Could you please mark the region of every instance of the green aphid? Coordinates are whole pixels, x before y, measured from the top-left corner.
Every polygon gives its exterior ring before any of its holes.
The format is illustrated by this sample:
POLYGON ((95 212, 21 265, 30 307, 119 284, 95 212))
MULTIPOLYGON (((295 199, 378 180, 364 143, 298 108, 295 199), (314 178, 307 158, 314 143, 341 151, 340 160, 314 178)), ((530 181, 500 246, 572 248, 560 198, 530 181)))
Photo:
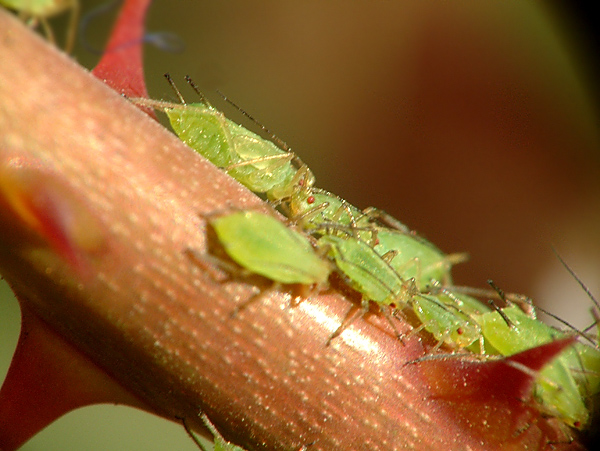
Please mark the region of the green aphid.
POLYGON ((410 302, 415 313, 423 325, 424 329, 431 333, 438 342, 438 348, 441 344, 445 344, 450 347, 462 349, 467 347, 478 341, 482 338, 482 333, 479 324, 469 315, 463 312, 453 296, 446 294, 441 294, 437 295, 416 295, 410 302))
POLYGON ((379 211, 371 208, 365 213, 334 194, 313 187, 309 187, 295 192, 286 203, 290 220, 309 232, 322 235, 328 234, 350 239, 359 239, 373 246, 376 252, 390 264, 404 280, 414 279, 420 290, 426 290, 434 280, 447 284, 451 283, 450 269, 452 265, 465 259, 464 254, 446 255, 428 241, 417 236, 405 227, 400 230, 378 225, 376 221, 379 217, 379 211))
POLYGON ((8 8, 18 12, 20 17, 31 26, 35 27, 40 23, 47 38, 50 42, 55 43, 54 34, 48 20, 52 17, 71 9, 71 15, 68 27, 65 47, 65 51, 69 54, 72 50, 74 45, 80 8, 79 0, 0 0, 0 4, 8 8))
POLYGON ((302 185, 313 185, 314 177, 311 172, 288 147, 282 148, 228 119, 218 110, 212 107, 191 81, 187 79, 201 97, 201 103, 185 104, 183 98, 169 77, 167 77, 183 104, 176 104, 145 99, 131 99, 134 103, 164 111, 168 117, 172 128, 182 141, 255 193, 265 194, 270 201, 280 201, 291 196, 302 185))
POLYGON ((220 216, 209 221, 225 251, 236 263, 249 272, 261 275, 275 282, 286 284, 300 284, 305 285, 324 284, 327 280, 332 269, 329 261, 316 253, 308 238, 285 225, 274 217, 264 213, 249 211, 239 211, 234 213, 220 216))
POLYGON ((430 290, 435 280, 445 285, 451 284, 451 266, 465 259, 464 254, 456 254, 446 255, 427 241, 418 238, 410 234, 380 227, 377 231, 377 244, 373 247, 377 253, 387 260, 392 267, 405 279, 414 279, 421 291, 430 290))
MULTIPOLYGON (((578 343, 564 352, 540 372, 533 394, 546 414, 562 419, 568 425, 580 429, 586 426, 589 420, 589 411, 585 401, 592 395, 598 392, 598 378, 590 378, 589 374, 597 374, 600 361, 600 350, 578 343)), ((488 350, 504 356, 508 356, 567 336, 565 332, 559 331, 527 315, 517 305, 511 305, 499 311, 482 314, 478 319, 488 350)))
MULTIPOLYGON (((360 240, 344 238, 333 235, 324 235, 317 242, 317 246, 325 251, 330 258, 334 261, 338 271, 343 277, 350 287, 362 295, 362 302, 363 314, 367 312, 369 307, 369 300, 379 305, 381 312, 385 315, 396 334, 400 338, 387 307, 397 307, 406 305, 418 292, 412 281, 405 281, 367 244, 360 240)), ((344 323, 330 338, 330 339, 340 334, 346 328, 344 323)))
MULTIPOLYGON (((210 420, 206 414, 202 413, 200 417, 206 427, 213 435, 214 444, 213 451, 246 451, 245 449, 225 440, 218 430, 210 420)), ((209 451, 188 426, 186 421, 183 419, 183 424, 186 431, 199 448, 203 451, 209 451)))
POLYGON ((321 189, 309 186, 305 186, 289 199, 287 203, 288 214, 291 219, 299 224, 304 230, 318 229, 323 224, 337 224, 341 226, 357 226, 357 221, 364 216, 364 213, 343 199, 336 195, 321 189))

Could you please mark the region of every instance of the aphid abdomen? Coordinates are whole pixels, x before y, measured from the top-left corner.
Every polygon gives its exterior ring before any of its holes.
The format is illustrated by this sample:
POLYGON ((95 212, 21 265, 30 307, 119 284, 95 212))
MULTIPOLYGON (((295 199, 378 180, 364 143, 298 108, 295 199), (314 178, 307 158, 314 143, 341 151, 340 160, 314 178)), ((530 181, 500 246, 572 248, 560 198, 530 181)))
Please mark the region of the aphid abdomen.
POLYGON ((363 295, 366 300, 370 300, 383 305, 407 303, 411 296, 408 283, 402 280, 395 271, 376 254, 371 247, 362 241, 350 238, 342 238, 331 235, 326 235, 318 240, 318 246, 328 248, 328 254, 334 261, 338 269, 345 277, 351 287, 363 295))
POLYGON ((277 282, 288 284, 301 284, 305 285, 322 284, 326 282, 331 271, 329 262, 317 254, 306 237, 287 227, 274 217, 263 213, 246 211, 221 216, 210 221, 220 241, 228 255, 243 268, 277 282))
POLYGON ((469 346, 481 337, 481 330, 479 326, 475 321, 464 314, 452 305, 441 301, 444 297, 443 296, 438 297, 430 295, 416 295, 411 302, 414 312, 423 324, 425 329, 431 333, 440 343, 444 343, 453 348, 464 348, 469 346))
MULTIPOLYGON (((254 192, 259 193, 269 193, 275 189, 288 188, 297 170, 292 167, 291 160, 293 155, 280 149, 271 142, 263 139, 240 126, 235 126, 232 140, 235 152, 238 157, 238 163, 234 166, 227 168, 228 173, 254 192)), ((269 196, 270 199, 278 196, 269 196)))
MULTIPOLYGON (((583 387, 579 387, 574 377, 574 372, 581 370, 581 360, 577 354, 576 348, 569 348, 541 371, 536 383, 534 395, 539 404, 541 409, 550 415, 561 419, 572 427, 581 428, 587 424, 589 419, 589 411, 582 397, 583 387)), ((498 312, 485 313, 478 319, 486 342, 495 348, 500 355, 507 356, 568 336, 566 334, 528 316, 517 305, 512 305, 501 310, 510 322, 510 326, 498 312)))
POLYGON ((229 121, 219 112, 202 104, 191 104, 176 108, 164 109, 170 121, 171 126, 180 139, 197 152, 219 167, 224 168, 236 162, 230 137, 226 128, 229 121))

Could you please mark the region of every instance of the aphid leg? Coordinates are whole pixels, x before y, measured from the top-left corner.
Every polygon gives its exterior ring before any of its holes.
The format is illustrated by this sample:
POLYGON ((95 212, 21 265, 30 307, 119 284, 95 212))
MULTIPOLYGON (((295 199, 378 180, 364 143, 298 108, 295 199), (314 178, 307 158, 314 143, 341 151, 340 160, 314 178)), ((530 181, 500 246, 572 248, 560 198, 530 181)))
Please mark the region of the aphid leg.
POLYGON ((383 210, 372 207, 368 207, 363 210, 364 214, 370 218, 379 222, 383 225, 391 229, 396 230, 402 233, 407 234, 415 234, 408 227, 392 216, 383 210))
POLYGON ((283 150, 292 154, 293 153, 289 145, 282 140, 273 133, 265 126, 234 102, 221 92, 217 90, 217 93, 228 103, 237 109, 241 113, 261 128, 271 139, 275 144, 283 150))
POLYGON ((305 228, 304 224, 308 223, 313 218, 324 211, 329 207, 329 202, 324 202, 307 211, 302 214, 289 219, 290 223, 298 225, 302 228, 305 228))
MULTIPOLYGON (((356 306, 351 307, 351 308, 339 327, 330 335, 326 342, 326 346, 328 347, 332 340, 337 337, 357 319, 360 317, 364 317, 369 311, 370 307, 370 301, 366 300, 362 300, 360 309, 356 310, 356 306)), ((390 307, 388 306, 379 305, 380 310, 390 325, 397 339, 404 345, 404 340, 405 334, 400 333, 393 321, 392 317, 393 315, 384 307, 390 307)))
POLYGON ((594 319, 594 323, 586 328, 583 332, 587 332, 595 327, 596 327, 597 340, 599 344, 600 342, 600 312, 596 307, 592 307, 591 309, 591 313, 594 319))
MULTIPOLYGON (((203 268, 209 275, 212 279, 218 282, 223 283, 230 281, 235 277, 243 278, 253 276, 252 272, 244 269, 232 263, 211 254, 205 253, 200 253, 192 249, 186 249, 184 252, 199 266, 203 268), (227 275, 220 273, 216 275, 215 271, 215 266, 223 270, 227 275)), ((241 311, 268 294, 281 288, 281 284, 274 283, 268 289, 260 291, 238 305, 234 309, 230 315, 234 319, 241 311)))
POLYGON ((71 7, 71 12, 67 29, 67 33, 65 39, 65 52, 69 54, 73 51, 74 46, 77 34, 78 25, 80 12, 80 4, 79 0, 74 0, 71 7))
POLYGON ((205 451, 209 451, 202 443, 200 440, 190 428, 185 418, 180 417, 176 417, 176 419, 180 420, 182 423, 185 430, 188 435, 194 442, 200 450, 205 451))
POLYGON ((393 315, 390 313, 388 305, 379 305, 380 310, 385 317, 394 332, 397 339, 403 344, 405 344, 403 338, 405 334, 400 333, 397 328, 392 319, 393 315))
POLYGON ((54 46, 56 45, 56 39, 54 33, 50 24, 46 18, 41 17, 39 18, 33 18, 31 24, 32 28, 36 28, 39 24, 40 25, 48 42, 54 46))
POLYGON ((369 308, 368 303, 361 303, 361 307, 354 305, 351 307, 344 319, 340 325, 328 338, 326 342, 326 346, 329 346, 332 340, 339 336, 346 329, 357 319, 364 316, 368 311, 369 308))
MULTIPOLYGON (((465 252, 459 252, 455 253, 449 254, 444 257, 443 261, 437 263, 442 266, 447 272, 446 278, 449 279, 450 273, 451 268, 456 265, 462 263, 469 261, 469 254, 465 252)), ((451 282, 449 280, 443 280, 442 283, 446 285, 451 282)))
POLYGON ((247 308, 252 304, 264 297, 276 291, 279 291, 282 287, 280 283, 274 282, 269 288, 260 291, 241 303, 235 306, 234 310, 230 314, 231 318, 235 318, 241 312, 247 308))
POLYGON ((234 264, 226 261, 214 255, 206 253, 201 253, 193 249, 189 248, 183 251, 196 265, 200 267, 214 280, 218 282, 226 282, 232 280, 232 274, 239 274, 244 271, 234 264), (214 268, 216 267, 220 269, 227 274, 225 275, 221 272, 217 273, 214 268))

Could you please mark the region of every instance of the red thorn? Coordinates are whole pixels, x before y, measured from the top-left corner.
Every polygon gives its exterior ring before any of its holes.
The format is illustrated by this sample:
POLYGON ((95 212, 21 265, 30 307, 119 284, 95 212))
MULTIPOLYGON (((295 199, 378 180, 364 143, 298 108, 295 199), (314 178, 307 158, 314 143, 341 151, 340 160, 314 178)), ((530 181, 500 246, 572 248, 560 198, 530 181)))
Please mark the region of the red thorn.
POLYGON ((0 450, 11 451, 18 448, 31 437, 52 422, 66 413, 79 407, 92 404, 109 402, 129 405, 150 410, 143 403, 124 390, 118 383, 48 327, 45 322, 32 312, 27 303, 20 300, 22 315, 22 326, 18 344, 0 394, 0 450))
MULTIPOLYGON (((144 23, 147 10, 152 0, 126 0, 122 8, 104 53, 99 63, 92 71, 94 75, 118 92, 129 97, 148 97, 147 91, 144 79, 143 64, 143 41, 145 30, 144 23)), ((151 110, 140 108, 152 116, 156 117, 151 110)))
POLYGON ((472 434, 481 436, 486 442, 502 444, 503 449, 523 449, 524 444, 534 449, 545 449, 548 443, 564 441, 568 439, 560 427, 552 427, 542 420, 542 414, 536 409, 531 400, 534 378, 538 371, 574 342, 575 338, 571 337, 539 346, 503 359, 482 361, 453 358, 422 361, 423 369, 430 384, 431 397, 446 407, 449 414, 472 434))

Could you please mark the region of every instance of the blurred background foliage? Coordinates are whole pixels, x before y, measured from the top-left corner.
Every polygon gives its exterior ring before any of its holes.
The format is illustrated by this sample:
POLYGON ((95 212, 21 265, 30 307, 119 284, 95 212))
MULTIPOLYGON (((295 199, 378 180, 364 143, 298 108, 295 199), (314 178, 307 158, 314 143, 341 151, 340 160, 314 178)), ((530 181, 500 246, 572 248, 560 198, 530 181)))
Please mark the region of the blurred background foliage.
MULTIPOLYGON (((552 244, 593 291, 600 294, 600 137, 598 125, 598 71, 592 11, 585 11, 585 2, 479 1, 444 2, 415 0, 389 1, 220 1, 155 1, 148 14, 147 31, 176 33, 186 45, 183 52, 167 51, 146 45, 145 67, 149 93, 154 98, 176 100, 161 74, 171 72, 189 102, 197 99, 182 79, 188 73, 212 101, 230 117, 257 131, 239 112, 224 103, 214 91, 222 91, 289 144, 314 171, 319 185, 362 207, 372 205, 385 209, 447 252, 468 251, 472 259, 454 270, 456 284, 484 287, 489 277, 506 291, 525 293, 553 312, 581 327, 589 323, 589 300, 552 253, 552 244)), ((196 450, 180 426, 123 407, 101 406, 79 410, 66 416, 25 445, 24 450, 92 449, 105 450, 196 450)), ((18 307, 3 281, 0 287, 0 378, 4 378, 18 335, 18 307)), ((90 20, 85 34, 92 47, 102 48, 116 14, 115 10, 90 20)), ((79 42, 73 55, 82 65, 92 69, 99 57, 79 42)), ((60 17, 53 21, 59 40, 67 20, 60 17)), ((82 1, 84 15, 102 2, 82 1)))

